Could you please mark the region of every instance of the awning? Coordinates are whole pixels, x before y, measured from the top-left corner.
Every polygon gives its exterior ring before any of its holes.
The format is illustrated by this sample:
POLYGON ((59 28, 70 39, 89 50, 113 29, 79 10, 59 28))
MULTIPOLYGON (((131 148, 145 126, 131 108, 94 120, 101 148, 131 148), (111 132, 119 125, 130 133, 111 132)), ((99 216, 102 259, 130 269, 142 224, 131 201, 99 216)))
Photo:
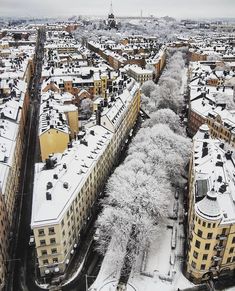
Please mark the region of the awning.
POLYGON ((59 272, 59 268, 57 266, 54 270, 56 273, 59 272))
POLYGON ((45 271, 45 274, 49 274, 50 272, 49 268, 48 270, 47 268, 45 271))

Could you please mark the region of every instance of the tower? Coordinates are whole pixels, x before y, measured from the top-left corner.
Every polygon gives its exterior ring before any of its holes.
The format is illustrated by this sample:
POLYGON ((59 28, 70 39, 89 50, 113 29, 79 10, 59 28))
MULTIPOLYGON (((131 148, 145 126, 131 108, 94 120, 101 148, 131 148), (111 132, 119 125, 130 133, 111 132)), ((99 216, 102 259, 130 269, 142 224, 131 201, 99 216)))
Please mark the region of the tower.
POLYGON ((117 28, 117 25, 113 11, 113 7, 112 2, 111 0, 110 7, 110 11, 108 15, 107 25, 109 29, 116 28, 117 28))

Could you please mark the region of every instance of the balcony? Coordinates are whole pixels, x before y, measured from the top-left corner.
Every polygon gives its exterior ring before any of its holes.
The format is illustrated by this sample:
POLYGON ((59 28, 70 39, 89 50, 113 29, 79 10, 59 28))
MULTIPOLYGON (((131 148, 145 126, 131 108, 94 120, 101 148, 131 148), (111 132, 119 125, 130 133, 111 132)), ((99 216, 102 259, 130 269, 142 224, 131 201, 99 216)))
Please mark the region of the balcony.
POLYGON ((218 256, 213 256, 212 259, 216 262, 220 261, 222 258, 218 256))
POLYGON ((227 236, 222 234, 221 235, 217 235, 216 239, 219 240, 217 239, 222 240, 226 240, 227 238, 227 236))
POLYGON ((214 250, 218 251, 222 251, 224 248, 224 246, 221 246, 217 244, 216 246, 215 244, 214 250))

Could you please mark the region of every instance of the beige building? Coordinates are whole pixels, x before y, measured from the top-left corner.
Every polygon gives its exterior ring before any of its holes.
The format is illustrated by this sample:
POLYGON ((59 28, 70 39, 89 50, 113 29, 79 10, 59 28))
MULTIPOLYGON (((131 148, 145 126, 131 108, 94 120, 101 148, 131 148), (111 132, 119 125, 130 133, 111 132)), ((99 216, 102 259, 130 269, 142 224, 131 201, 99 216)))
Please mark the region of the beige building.
POLYGON ((144 82, 148 81, 153 80, 153 72, 151 70, 143 69, 141 67, 134 65, 130 65, 125 67, 129 76, 135 79, 141 86, 144 82))
POLYGON ((0 193, 0 263, 0 290, 3 290, 5 284, 5 280, 7 268, 7 264, 8 254, 7 256, 8 241, 7 239, 9 231, 9 225, 7 213, 4 199, 3 198, 1 191, 0 193))
POLYGON ((207 125, 202 125, 193 139, 193 152, 190 165, 189 182, 189 198, 188 221, 188 238, 186 266, 186 277, 195 283, 200 283, 211 278, 217 278, 224 275, 230 274, 234 274, 235 266, 235 211, 234 207, 235 201, 235 193, 234 174, 235 166, 231 151, 224 150, 224 145, 220 140, 210 138, 209 129, 207 125))
POLYGON ((102 188, 119 156, 121 149, 125 144, 127 138, 136 121, 139 112, 140 100, 140 94, 139 87, 134 80, 129 79, 125 82, 126 87, 120 95, 113 96, 109 98, 102 108, 97 108, 94 118, 94 122, 88 124, 85 131, 79 133, 79 140, 74 141, 63 153, 52 156, 46 163, 37 164, 34 183, 31 225, 35 238, 36 246, 37 259, 41 276, 51 273, 61 273, 65 272, 68 265, 76 248, 79 250, 79 242, 80 233, 86 230, 86 225, 96 201, 102 188))

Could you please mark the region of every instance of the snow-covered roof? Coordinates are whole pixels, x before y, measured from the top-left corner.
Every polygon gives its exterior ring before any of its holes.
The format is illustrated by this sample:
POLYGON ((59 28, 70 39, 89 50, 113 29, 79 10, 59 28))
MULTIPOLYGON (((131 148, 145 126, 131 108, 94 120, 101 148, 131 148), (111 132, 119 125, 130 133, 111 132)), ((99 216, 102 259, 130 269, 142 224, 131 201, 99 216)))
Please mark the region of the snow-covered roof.
POLYGON ((193 150, 193 170, 195 179, 194 182, 194 192, 196 204, 195 205, 195 209, 199 215, 208 220, 216 220, 221 219, 221 224, 231 223, 235 223, 235 179, 234 181, 235 166, 231 152, 224 149, 224 144, 220 141, 216 139, 212 139, 209 135, 209 131, 202 127, 194 137, 193 150))
POLYGON ((58 154, 54 157, 57 158, 57 162, 54 168, 50 169, 45 169, 45 164, 36 164, 35 169, 34 187, 33 196, 31 227, 39 227, 42 225, 58 223, 73 201, 81 189, 91 172, 97 161, 105 150, 113 135, 106 129, 100 126, 95 126, 89 129, 84 138, 88 145, 83 144, 78 140, 73 142, 73 147, 68 149, 62 154, 58 154), (52 188, 48 189, 47 188, 48 181, 52 183, 52 188), (51 196, 51 200, 47 200, 46 193, 48 192, 51 196))

